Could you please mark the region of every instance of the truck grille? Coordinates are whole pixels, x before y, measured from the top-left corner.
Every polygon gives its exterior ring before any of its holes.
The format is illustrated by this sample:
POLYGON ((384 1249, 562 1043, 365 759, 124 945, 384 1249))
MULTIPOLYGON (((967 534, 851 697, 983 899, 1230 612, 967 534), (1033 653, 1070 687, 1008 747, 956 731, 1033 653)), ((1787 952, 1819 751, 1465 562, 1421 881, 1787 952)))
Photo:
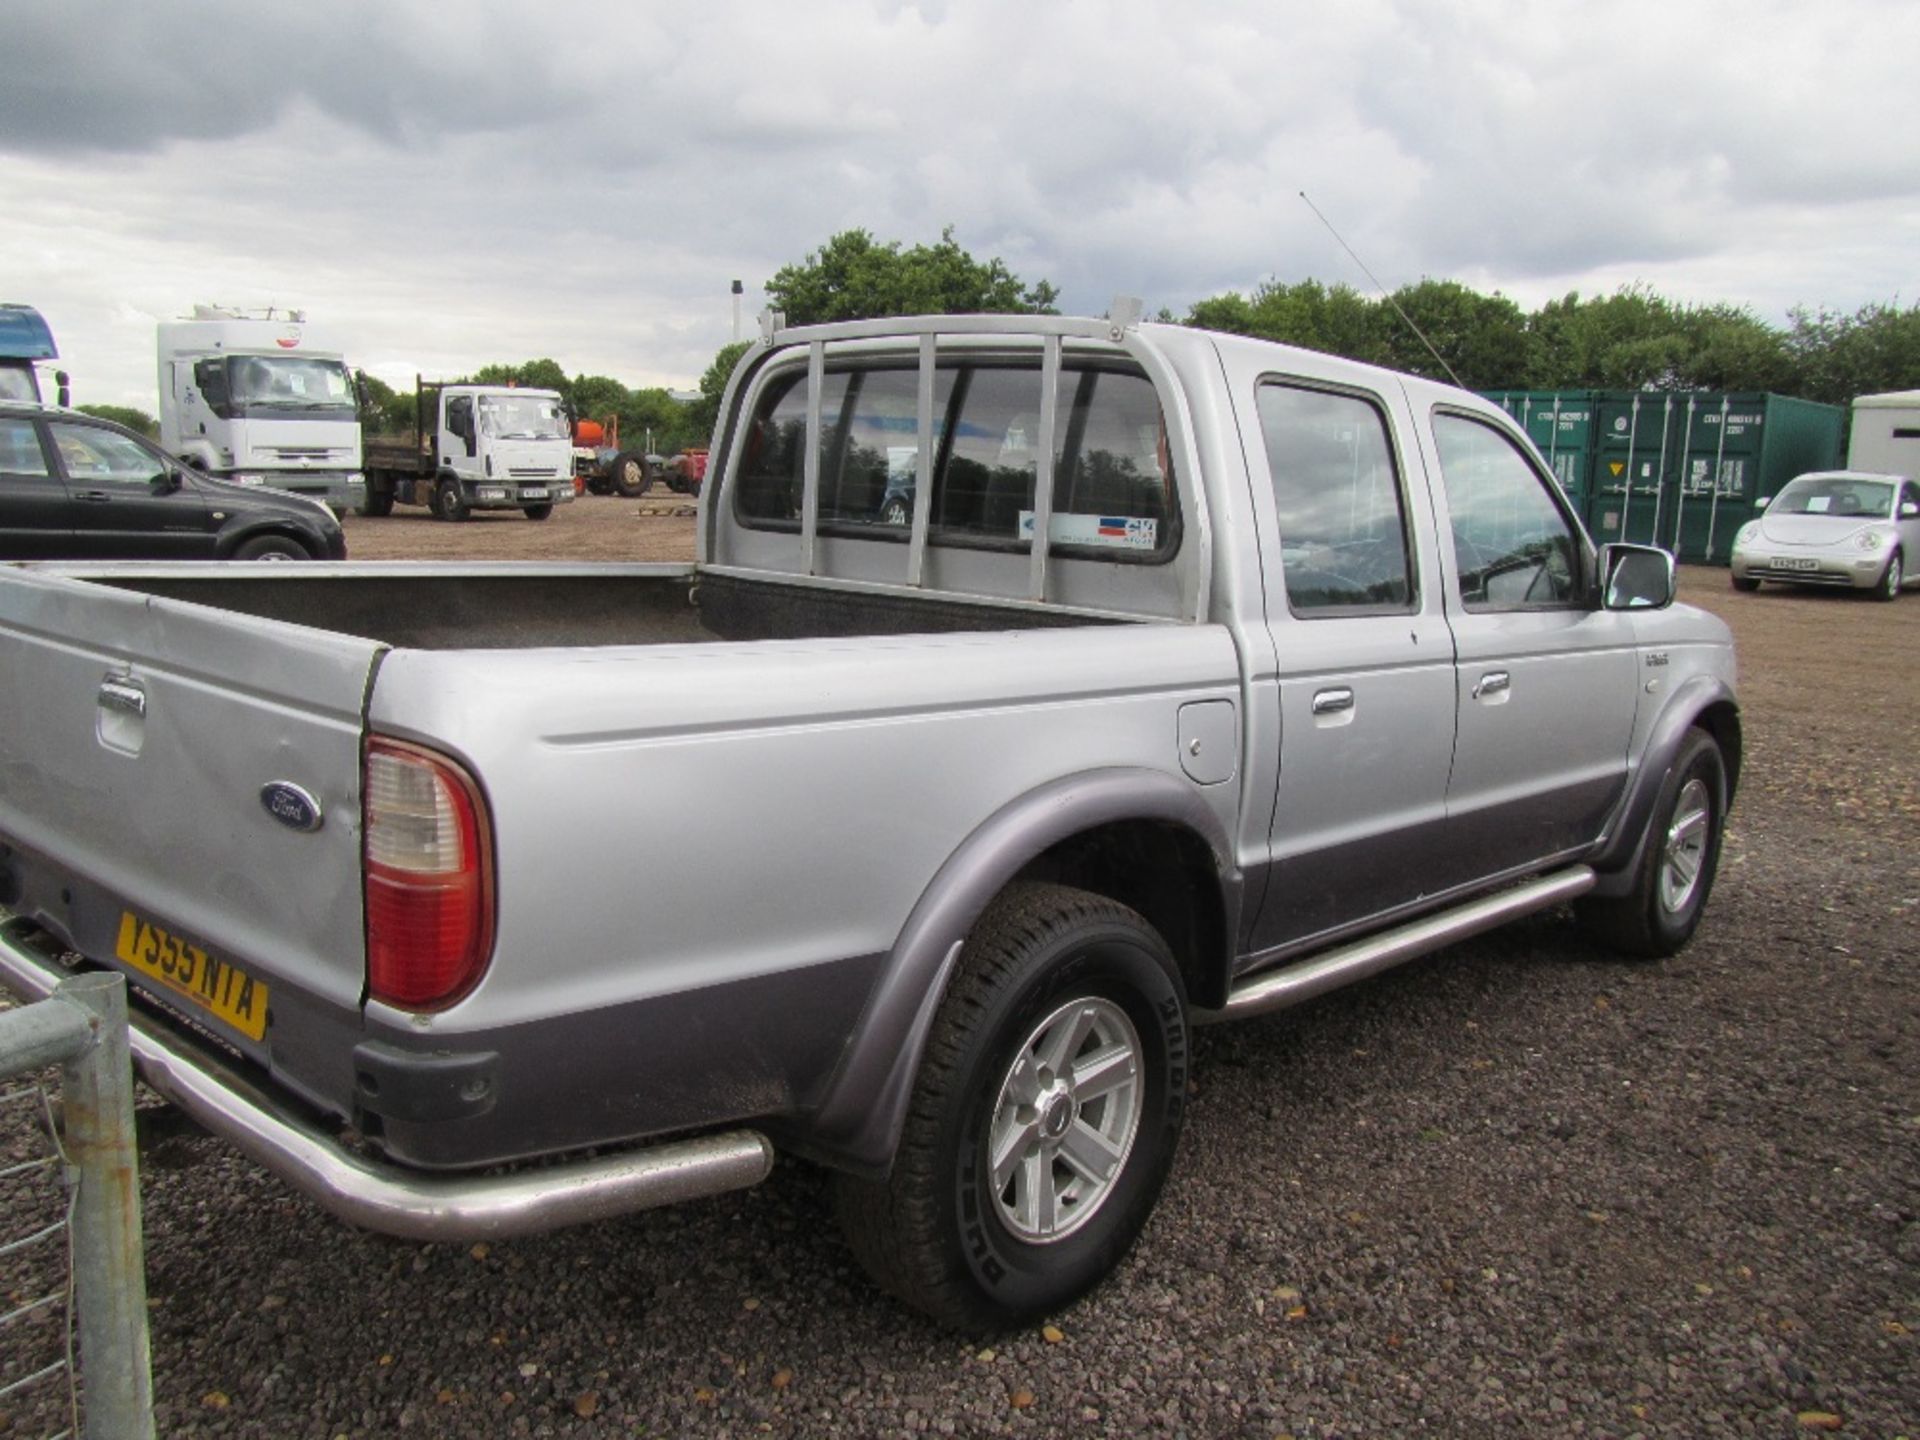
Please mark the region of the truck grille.
POLYGON ((555 470, 549 466, 539 467, 513 467, 508 470, 509 477, 520 478, 553 479, 557 477, 555 470))

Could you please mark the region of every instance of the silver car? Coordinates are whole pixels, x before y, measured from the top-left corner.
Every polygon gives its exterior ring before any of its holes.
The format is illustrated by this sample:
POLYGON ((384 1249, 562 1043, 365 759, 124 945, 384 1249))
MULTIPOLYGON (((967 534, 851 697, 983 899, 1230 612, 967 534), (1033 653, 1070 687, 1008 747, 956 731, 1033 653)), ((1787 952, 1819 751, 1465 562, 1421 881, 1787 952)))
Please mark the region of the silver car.
POLYGON ((1909 569, 1906 557, 1920 555, 1920 485, 1902 476, 1852 471, 1811 472, 1795 478, 1768 503, 1764 515, 1743 526, 1736 535, 1731 556, 1731 581, 1736 590, 1757 591, 1762 580, 1873 591, 1876 599, 1891 601, 1920 571, 1920 563, 1909 569))

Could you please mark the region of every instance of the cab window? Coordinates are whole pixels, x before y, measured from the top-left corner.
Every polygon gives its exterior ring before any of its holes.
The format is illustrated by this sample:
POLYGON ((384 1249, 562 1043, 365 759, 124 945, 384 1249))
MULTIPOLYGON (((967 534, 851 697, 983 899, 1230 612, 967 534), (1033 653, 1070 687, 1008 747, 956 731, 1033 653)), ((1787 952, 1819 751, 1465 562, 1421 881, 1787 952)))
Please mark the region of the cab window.
POLYGON ((144 485, 167 469, 161 458, 131 437, 95 427, 55 421, 49 423, 48 429, 68 478, 74 482, 144 485))
POLYGON ((1405 509, 1384 414, 1372 402, 1356 396, 1269 382, 1259 387, 1258 408, 1275 498, 1284 582, 1290 610, 1305 617, 1406 610, 1413 602, 1412 569, 1405 509))
POLYGON ((1432 425, 1448 507, 1462 603, 1469 611, 1563 607, 1575 604, 1580 594, 1582 548, 1574 527, 1553 498, 1551 482, 1535 469, 1511 438, 1488 423, 1459 414, 1437 412, 1432 425))

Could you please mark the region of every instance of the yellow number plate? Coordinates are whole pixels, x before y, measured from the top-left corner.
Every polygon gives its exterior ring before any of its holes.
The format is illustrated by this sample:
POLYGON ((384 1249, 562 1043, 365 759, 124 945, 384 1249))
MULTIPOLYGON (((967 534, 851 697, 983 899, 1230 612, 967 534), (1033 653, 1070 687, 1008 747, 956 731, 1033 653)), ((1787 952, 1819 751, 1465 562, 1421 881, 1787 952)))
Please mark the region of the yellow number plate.
POLYGON ((264 1034, 268 1004, 268 986, 177 936, 129 912, 122 912, 115 952, 118 958, 257 1042, 264 1034))

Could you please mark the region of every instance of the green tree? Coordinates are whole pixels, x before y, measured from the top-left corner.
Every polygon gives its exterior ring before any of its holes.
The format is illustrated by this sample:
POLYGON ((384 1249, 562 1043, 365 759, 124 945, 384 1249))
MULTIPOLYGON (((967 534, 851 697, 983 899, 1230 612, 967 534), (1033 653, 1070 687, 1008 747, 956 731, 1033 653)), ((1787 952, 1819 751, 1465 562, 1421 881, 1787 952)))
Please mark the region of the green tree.
POLYGON ((472 375, 467 383, 509 385, 558 390, 564 398, 570 398, 570 385, 564 370, 556 361, 548 358, 540 358, 515 365, 494 364, 483 367, 472 375))
POLYGON ((1377 321, 1383 328, 1384 364, 1439 380, 1454 380, 1470 389, 1503 388, 1528 371, 1532 347, 1525 316, 1516 303, 1501 294, 1482 295, 1459 282, 1425 279, 1394 293, 1395 303, 1375 312, 1377 321))
POLYGON ((106 404, 91 404, 74 407, 80 412, 118 424, 157 441, 159 434, 158 422, 155 418, 136 408, 106 404))
POLYGON ((1809 398, 1842 404, 1857 395, 1920 388, 1920 303, 1902 310, 1894 302, 1862 305, 1852 316, 1802 308, 1793 310, 1786 345, 1793 360, 1803 393, 1809 398))
POLYGON ((950 313, 1055 313, 1056 289, 1046 281, 1026 284, 998 258, 978 261, 958 244, 948 226, 937 244, 903 249, 901 242, 878 243, 864 228, 840 232, 799 263, 783 266, 764 287, 770 303, 792 325, 908 315, 950 313))
POLYGON ((361 414, 363 436, 407 436, 413 433, 416 416, 416 390, 397 391, 371 374, 361 372, 359 378, 365 398, 361 414))
POLYGON ((1690 309, 1683 324, 1691 349, 1684 363, 1684 382, 1691 388, 1736 391, 1784 391, 1797 386, 1798 377, 1786 335, 1753 315, 1750 310, 1726 304, 1690 309))

